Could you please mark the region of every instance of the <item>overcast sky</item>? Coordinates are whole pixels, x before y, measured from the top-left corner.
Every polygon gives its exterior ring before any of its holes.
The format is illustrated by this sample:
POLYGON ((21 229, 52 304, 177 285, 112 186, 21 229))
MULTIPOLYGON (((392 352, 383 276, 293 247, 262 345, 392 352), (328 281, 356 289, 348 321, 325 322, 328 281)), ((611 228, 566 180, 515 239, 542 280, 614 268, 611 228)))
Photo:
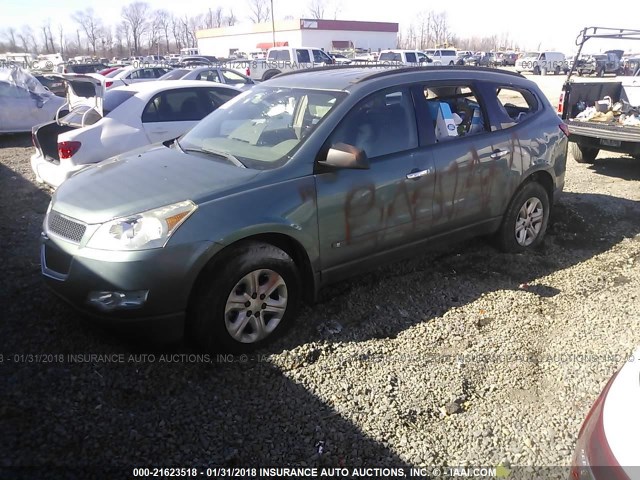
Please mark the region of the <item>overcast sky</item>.
MULTIPOLYGON (((335 5, 339 4, 337 19, 399 22, 401 30, 406 29, 420 11, 430 10, 447 12, 451 30, 460 37, 500 35, 506 32, 526 50, 546 49, 556 49, 569 54, 576 49, 574 42, 579 31, 586 26, 602 26, 640 29, 640 2, 632 1, 614 2, 616 14, 608 14, 605 2, 580 3, 576 1, 539 0, 524 3, 511 0, 490 0, 483 2, 460 0, 453 2, 414 0, 373 1, 367 0, 326 0, 325 18, 334 18, 335 5)), ((35 31, 49 17, 56 32, 59 23, 68 26, 68 36, 73 37, 77 27, 69 17, 74 12, 91 6, 106 24, 119 22, 121 7, 131 2, 127 0, 67 0, 60 2, 49 0, 3 0, 0 21, 0 31, 9 26, 19 27, 28 23, 35 31)), ((248 4, 246 0, 220 0, 214 3, 192 0, 149 0, 151 8, 164 8, 178 15, 202 13, 219 5, 226 9, 232 6, 235 15, 241 22, 248 22, 248 4)), ((275 17, 280 18, 290 15, 297 17, 309 17, 308 0, 273 0, 275 17)), ((630 42, 592 40, 584 50, 598 51, 610 48, 618 48, 630 51, 640 52, 640 41, 630 42)))

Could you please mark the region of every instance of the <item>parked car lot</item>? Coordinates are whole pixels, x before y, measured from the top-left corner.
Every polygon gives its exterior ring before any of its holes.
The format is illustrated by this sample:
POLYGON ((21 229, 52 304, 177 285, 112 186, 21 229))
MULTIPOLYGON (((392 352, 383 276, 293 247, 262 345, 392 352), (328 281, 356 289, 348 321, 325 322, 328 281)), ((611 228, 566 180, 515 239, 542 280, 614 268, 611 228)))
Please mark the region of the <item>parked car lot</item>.
MULTIPOLYGON (((0 281, 0 299, 5 308, 0 328, 4 351, 0 372, 0 421, 6 446, 0 451, 0 465, 70 466, 109 465, 124 472, 141 463, 181 465, 281 465, 285 462, 324 466, 360 465, 364 466, 502 464, 517 472, 519 466, 560 465, 553 473, 566 479, 580 426, 604 385, 640 342, 639 220, 640 180, 637 162, 617 155, 589 166, 568 160, 565 192, 554 208, 546 240, 535 255, 503 254, 482 240, 443 246, 330 288, 313 308, 303 308, 304 321, 260 357, 207 358, 183 344, 159 351, 87 325, 86 320, 41 287, 38 262, 39 234, 51 191, 36 182, 27 160, 33 149, 29 135, 0 138, 0 211, 4 274, 0 281), (35 358, 57 360, 49 363, 35 362, 35 358)), ((540 83, 554 105, 562 78, 530 77, 540 83)))
POLYGON ((76 172, 89 165, 146 145, 162 142, 176 138, 188 131, 207 115, 230 99, 239 94, 240 90, 232 87, 193 81, 146 82, 110 89, 102 96, 103 80, 90 76, 79 76, 69 81, 69 88, 74 92, 78 91, 87 94, 87 86, 96 92, 94 97, 97 107, 93 108, 85 103, 71 110, 70 114, 59 120, 46 123, 36 128, 33 132, 35 151, 31 158, 31 164, 34 172, 39 180, 56 187, 76 172))

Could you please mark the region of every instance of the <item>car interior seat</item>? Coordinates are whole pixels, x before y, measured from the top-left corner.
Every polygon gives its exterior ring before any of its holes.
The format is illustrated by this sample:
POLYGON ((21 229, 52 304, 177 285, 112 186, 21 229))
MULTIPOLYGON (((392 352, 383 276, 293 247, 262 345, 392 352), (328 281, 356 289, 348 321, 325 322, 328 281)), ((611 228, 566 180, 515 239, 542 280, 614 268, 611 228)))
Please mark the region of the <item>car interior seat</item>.
POLYGON ((202 118, 200 106, 195 98, 191 97, 183 101, 180 110, 179 115, 182 120, 199 120, 202 118))

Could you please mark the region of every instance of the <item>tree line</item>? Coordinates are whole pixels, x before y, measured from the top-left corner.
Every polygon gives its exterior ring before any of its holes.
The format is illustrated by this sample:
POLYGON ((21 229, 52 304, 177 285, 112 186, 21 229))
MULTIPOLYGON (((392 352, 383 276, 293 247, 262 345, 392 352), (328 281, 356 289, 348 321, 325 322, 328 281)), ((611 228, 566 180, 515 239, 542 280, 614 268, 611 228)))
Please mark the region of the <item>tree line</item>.
MULTIPOLYGON (((39 28, 27 25, 17 28, 12 26, 0 31, 0 51, 39 53, 60 53, 64 56, 89 55, 108 58, 159 53, 161 55, 197 46, 196 30, 236 25, 242 21, 231 8, 214 7, 195 15, 178 15, 163 9, 154 9, 145 1, 139 0, 122 7, 119 21, 114 25, 105 24, 91 7, 77 11, 70 16, 71 22, 54 26, 47 19, 39 28)), ((479 37, 462 38, 456 35, 450 27, 446 12, 431 11, 418 12, 414 21, 399 33, 397 46, 401 48, 424 49, 447 45, 466 50, 491 50, 501 48, 517 48, 507 34, 479 37)), ((337 19, 340 9, 339 0, 309 0, 305 16, 316 19, 331 17, 337 19)), ((247 5, 247 20, 254 23, 270 22, 271 18, 271 0, 245 0, 247 5)), ((277 19, 294 19, 290 14, 277 19)))

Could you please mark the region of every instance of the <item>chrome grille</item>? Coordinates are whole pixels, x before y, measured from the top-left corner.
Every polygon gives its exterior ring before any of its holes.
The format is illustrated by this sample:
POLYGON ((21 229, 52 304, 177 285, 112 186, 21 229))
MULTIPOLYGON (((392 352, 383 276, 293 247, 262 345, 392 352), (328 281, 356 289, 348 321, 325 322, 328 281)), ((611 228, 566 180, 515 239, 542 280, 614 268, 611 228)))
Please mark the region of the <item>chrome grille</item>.
POLYGON ((53 233, 72 242, 79 243, 84 235, 86 229, 86 225, 68 218, 54 211, 49 213, 48 224, 48 230, 53 233))

